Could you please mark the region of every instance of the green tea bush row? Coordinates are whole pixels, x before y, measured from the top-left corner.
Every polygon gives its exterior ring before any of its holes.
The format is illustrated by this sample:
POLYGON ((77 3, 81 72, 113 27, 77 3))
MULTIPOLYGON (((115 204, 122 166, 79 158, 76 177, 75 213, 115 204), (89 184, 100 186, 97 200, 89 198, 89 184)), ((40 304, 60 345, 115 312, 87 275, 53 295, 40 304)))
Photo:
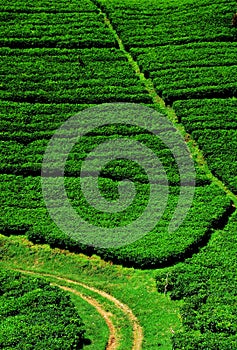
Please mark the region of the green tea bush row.
POLYGON ((180 45, 170 45, 147 48, 131 48, 130 51, 135 60, 139 61, 139 65, 146 74, 155 76, 157 71, 163 70, 174 69, 174 68, 183 70, 183 68, 212 67, 218 66, 220 70, 222 66, 236 65, 237 43, 235 42, 198 42, 196 43, 192 43, 180 45))
POLYGON ((29 38, 23 37, 25 38, 0 38, 0 45, 9 47, 14 49, 19 48, 23 49, 36 48, 69 48, 67 49, 98 47, 96 48, 113 47, 118 45, 115 40, 111 41, 108 37, 108 33, 102 33, 99 39, 93 34, 82 35, 75 38, 75 35, 67 37, 63 35, 55 37, 49 36, 47 34, 39 38, 35 37, 29 38))
MULTIPOLYGON (((214 233, 208 245, 201 250, 199 254, 194 255, 191 259, 187 259, 184 264, 177 265, 168 276, 168 284, 167 289, 170 293, 171 299, 179 299, 184 298, 184 305, 181 310, 182 319, 184 328, 173 336, 173 349, 178 350, 185 349, 189 350, 194 349, 227 350, 236 348, 237 344, 236 289, 236 264, 235 260, 236 256, 236 231, 237 217, 235 212, 229 220, 228 224, 223 230, 219 230, 214 233)), ((160 274, 157 278, 157 284, 159 291, 164 291, 164 284, 167 283, 166 276, 160 274)))
POLYGON ((83 34, 85 38, 89 35, 95 37, 95 30, 98 37, 108 34, 108 38, 112 40, 112 36, 101 20, 101 16, 91 16, 88 14, 85 20, 74 18, 73 13, 69 19, 68 17, 66 23, 58 23, 58 16, 51 16, 51 18, 46 17, 42 19, 42 14, 36 21, 28 15, 26 19, 16 18, 12 21, 8 22, 8 27, 3 26, 1 36, 6 39, 15 38, 15 39, 27 37, 32 38, 39 38, 47 36, 58 37, 64 37, 68 38, 78 36, 79 39, 83 34), (19 27, 18 21, 22 23, 23 27, 21 32, 19 27), (88 23, 90 20, 90 27, 88 27, 88 23), (10 32, 9 30, 9 26, 12 27, 10 32), (28 31, 28 36, 26 35, 28 31), (49 22, 52 20, 52 23, 49 22))
POLYGON ((18 13, 43 13, 51 13, 55 14, 59 13, 76 12, 98 12, 98 8, 94 5, 92 1, 88 0, 81 0, 79 4, 76 0, 71 1, 66 7, 64 2, 60 0, 54 0, 53 4, 50 0, 44 0, 39 3, 32 3, 32 6, 29 7, 29 3, 25 0, 21 0, 11 5, 10 4, 6 5, 6 3, 2 0, 1 0, 0 5, 3 12, 18 13))
POLYGON ((155 2, 147 2, 143 4, 133 1, 129 6, 127 0, 120 1, 115 3, 111 1, 106 1, 96 1, 96 3, 102 3, 103 10, 107 13, 109 12, 111 22, 123 41, 127 49, 135 47, 156 47, 157 45, 178 44, 184 44, 193 42, 208 41, 232 41, 235 34, 235 30, 231 28, 231 19, 232 15, 236 10, 236 3, 234 0, 222 1, 206 1, 200 0, 193 3, 185 0, 176 4, 163 1, 155 2), (196 16, 194 20, 194 12, 196 16), (144 17, 142 15, 144 10, 144 17))
POLYGON ((202 151, 213 174, 222 180, 225 185, 229 187, 235 194, 237 190, 237 165, 236 167, 237 161, 236 152, 232 151, 237 148, 236 115, 237 100, 232 98, 228 99, 210 99, 182 101, 176 101, 174 104, 174 108, 180 120, 188 131, 197 142, 202 151))
POLYGON ((219 88, 228 84, 230 85, 236 82, 234 78, 237 73, 237 66, 221 66, 219 67, 202 67, 188 68, 190 67, 182 68, 178 67, 171 69, 157 71, 154 75, 151 73, 155 86, 158 91, 161 90, 188 89, 192 88, 207 87, 207 86, 214 87, 219 86, 219 88))
MULTIPOLYGON (((26 234, 28 238, 37 243, 46 243, 79 252, 83 251, 88 254, 97 253, 106 259, 129 265, 140 267, 147 267, 163 266, 185 257, 198 249, 209 237, 212 228, 230 207, 230 202, 216 186, 210 185, 196 187, 194 200, 191 208, 184 222, 177 231, 172 234, 168 233, 168 226, 177 203, 179 194, 179 187, 171 187, 167 205, 164 214, 151 232, 139 240, 127 246, 115 249, 104 249, 87 247, 80 242, 80 232, 77 240, 65 235, 50 219, 41 191, 40 177, 25 177, 10 175, 0 175, 4 187, 1 192, 1 199, 2 205, 0 227, 3 234, 26 234)), ((137 180, 134 174, 136 188, 136 195, 131 205, 121 212, 113 213, 100 212, 88 203, 80 189, 80 178, 64 178, 67 194, 70 202, 79 215, 95 225, 103 227, 115 227, 126 225, 137 219, 145 208, 149 199, 149 185, 137 180)), ((99 188, 107 200, 117 199, 117 193, 118 180, 113 180, 109 178, 99 178, 99 188)), ((56 195, 53 203, 54 207, 58 207, 58 212, 62 211, 60 200, 56 195)))
POLYGON ((75 349, 82 348, 84 342, 85 332, 84 325, 80 316, 71 301, 69 296, 58 288, 48 285, 50 283, 38 278, 26 277, 17 272, 5 270, 1 270, 0 275, 0 315, 1 324, 0 341, 0 345, 1 349, 52 349, 75 349))
MULTIPOLYGON (((73 89, 63 93, 61 92, 56 93, 56 91, 54 96, 50 92, 40 91, 34 92, 28 91, 17 93, 17 91, 13 92, 8 92, 4 94, 4 100, 10 100, 16 102, 41 103, 65 103, 88 104, 92 104, 113 103, 118 102, 143 103, 147 104, 151 102, 150 96, 143 93, 136 93, 132 94, 130 89, 126 88, 122 89, 115 86, 113 93, 108 92, 99 94, 97 88, 97 95, 90 95, 92 89, 88 88, 89 89, 84 88, 75 90, 73 89), (120 92, 119 97, 116 90, 120 92)), ((132 90, 142 90, 138 88, 136 88, 132 90)), ((93 90, 96 91, 96 89, 93 90)))
POLYGON ((223 99, 224 98, 228 98, 237 97, 237 84, 235 83, 225 83, 227 84, 222 84, 215 86, 210 85, 202 86, 201 86, 197 88, 193 87, 194 88, 186 88, 180 89, 175 91, 174 87, 167 90, 162 91, 162 97, 165 101, 166 103, 171 105, 172 104, 177 100, 187 99, 199 99, 210 98, 208 99, 215 98, 219 98, 223 99))
MULTIPOLYGON (((44 64, 51 62, 53 60, 54 63, 59 62, 61 63, 66 62, 78 62, 78 56, 85 60, 85 62, 90 61, 96 62, 101 61, 111 62, 112 64, 116 61, 127 61, 127 59, 122 51, 114 47, 108 48, 99 48, 90 47, 92 48, 74 49, 68 49, 64 48, 60 49, 56 48, 38 48, 22 50, 20 49, 12 49, 8 47, 1 47, 0 51, 2 59, 6 59, 2 68, 4 70, 5 64, 14 63, 5 58, 7 56, 15 56, 19 59, 23 60, 25 64, 30 64, 29 60, 25 59, 30 57, 31 61, 37 57, 37 62, 44 58, 46 62, 44 64)), ((131 69, 127 78, 132 74, 131 69)), ((71 70, 67 73, 73 73, 71 70)), ((57 68, 60 69, 59 65, 57 68)), ((120 69, 119 65, 117 68, 120 69)), ((64 65, 64 69, 66 68, 64 65)))
POLYGON ((65 75, 62 81, 62 76, 58 75, 53 78, 50 77, 41 81, 41 79, 37 79, 37 82, 29 76, 25 77, 24 76, 24 80, 17 81, 13 78, 8 77, 8 82, 4 84, 4 88, 8 90, 12 90, 12 80, 14 79, 17 87, 23 90, 36 90, 35 84, 37 84, 37 90, 45 90, 52 93, 55 93, 55 91, 65 91, 74 89, 77 90, 82 88, 85 89, 91 88, 93 94, 96 87, 98 90, 112 92, 118 90, 117 84, 121 89, 130 88, 129 92, 132 93, 137 91, 140 92, 144 92, 144 88, 138 83, 137 79, 127 79, 119 80, 115 78, 103 79, 93 78, 89 80, 85 79, 81 79, 78 81, 76 77, 72 77, 65 75), (108 83, 105 88, 104 86, 107 79, 108 83))
MULTIPOLYGON (((44 27, 47 23, 53 25, 55 29, 59 29, 59 26, 62 25, 62 28, 70 23, 70 27, 79 29, 83 27, 87 27, 87 33, 90 29, 90 28, 95 26, 99 28, 103 27, 102 17, 97 11, 91 12, 82 12, 77 10, 75 11, 70 11, 63 13, 63 16, 61 15, 62 11, 53 13, 49 11, 43 12, 39 12, 35 11, 31 12, 24 12, 26 11, 18 12, 2 11, 0 15, 0 22, 3 27, 3 31, 5 32, 7 25, 7 20, 9 25, 15 26, 17 31, 20 32, 18 23, 21 22, 25 29, 31 25, 39 26, 40 24, 44 27), (88 26, 88 21, 92 22, 89 28, 88 26)), ((7 37, 11 34, 6 31, 7 37)), ((36 32, 41 28, 36 27, 36 32)), ((28 34, 31 35, 31 33, 28 34)))

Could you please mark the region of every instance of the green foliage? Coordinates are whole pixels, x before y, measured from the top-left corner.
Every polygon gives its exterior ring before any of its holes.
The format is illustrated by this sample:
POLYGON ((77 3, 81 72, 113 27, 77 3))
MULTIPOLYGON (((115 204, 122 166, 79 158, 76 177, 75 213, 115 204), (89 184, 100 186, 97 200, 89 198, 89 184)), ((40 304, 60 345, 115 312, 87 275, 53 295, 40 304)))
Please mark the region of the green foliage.
POLYGON ((108 47, 112 47, 116 46, 116 41, 113 35, 105 24, 95 5, 90 1, 83 1, 78 4, 74 1, 70 2, 69 6, 64 6, 60 0, 53 3, 46 1, 27 9, 25 1, 18 1, 12 6, 4 6, 4 4, 0 4, 2 10, 0 19, 2 28, 0 39, 1 46, 6 46, 13 49, 18 48, 22 49, 31 48, 69 48, 108 47))
POLYGON ((237 123, 236 117, 237 99, 196 99, 198 100, 180 101, 175 101, 174 106, 176 112, 179 116, 180 120, 184 125, 186 129, 198 143, 208 164, 210 169, 214 175, 221 179, 223 183, 229 187, 234 193, 237 193, 237 179, 236 175, 237 171, 237 157, 236 152, 233 152, 237 147, 236 143, 237 135, 236 129, 237 123))
POLYGON ((1 349, 44 349, 48 348, 53 349, 77 349, 83 346, 85 332, 84 325, 69 296, 58 288, 48 285, 50 284, 42 279, 22 276, 20 273, 2 269, 0 273, 0 322, 1 326, 0 339, 0 345, 1 349))
POLYGON ((168 45, 174 45, 191 43, 196 42, 230 41, 234 40, 236 31, 231 28, 231 20, 232 16, 236 11, 236 0, 220 0, 214 1, 208 0, 200 0, 196 1, 184 0, 177 1, 173 0, 166 1, 166 0, 133 1, 123 0, 97 0, 96 3, 102 4, 103 11, 107 12, 114 27, 119 34, 127 49, 141 47, 139 48, 149 47, 149 51, 153 47, 168 45))
POLYGON ((195 42, 191 44, 179 45, 167 45, 149 49, 143 48, 133 48, 131 50, 142 70, 147 77, 152 78, 156 89, 165 101, 170 104, 178 100, 183 100, 207 98, 221 98, 237 96, 236 72, 236 62, 237 46, 236 42, 211 42, 207 40, 203 43, 195 42))
MULTIPOLYGON (((236 257, 236 233, 237 215, 233 214, 229 221, 227 226, 222 230, 216 231, 208 245, 202 249, 200 253, 185 261, 185 263, 176 266, 168 277, 168 290, 172 299, 179 299, 184 298, 185 303, 181 311, 182 318, 184 327, 183 331, 176 333, 173 339, 174 347, 176 350, 196 348, 201 349, 210 349, 227 350, 235 348, 237 344, 237 317, 236 300, 237 296, 236 291, 237 286, 236 281, 236 265, 235 261, 236 257)), ((160 291, 164 289, 165 275, 159 274, 157 278, 157 286, 160 291)))
MULTIPOLYGON (((164 165, 171 186, 166 210, 156 227, 146 236, 129 246, 117 249, 92 249, 74 240, 60 231, 49 217, 42 197, 39 178, 43 156, 48 140, 54 132, 68 117, 89 106, 106 102, 122 102, 151 103, 151 98, 134 73, 122 51, 118 49, 118 44, 113 32, 109 29, 99 11, 100 6, 107 15, 126 48, 136 60, 146 78, 152 78, 158 94, 169 104, 173 103, 179 119, 200 145, 213 173, 232 189, 236 191, 236 158, 234 154, 236 134, 235 101, 223 100, 237 95, 236 74, 236 31, 230 24, 232 14, 237 11, 235 0, 196 0, 150 0, 142 2, 135 0, 70 1, 66 6, 61 0, 35 2, 29 7, 26 0, 7 5, 1 0, 1 16, 2 32, 0 37, 2 62, 1 101, 1 156, 0 169, 2 185, 0 227, 4 234, 25 234, 36 243, 45 242, 55 246, 89 254, 97 253, 109 260, 140 267, 166 266, 191 256, 207 243, 216 228, 224 226, 227 216, 233 212, 230 202, 222 192, 205 177, 201 170, 197 170, 197 187, 192 207, 182 226, 171 236, 167 229, 178 200, 180 179, 172 155, 160 144, 155 144, 150 136, 134 129, 125 135, 153 146, 164 165), (223 118, 222 106, 229 118, 223 118)), ((182 312, 184 331, 175 333, 173 339, 174 349, 217 349, 224 350, 236 348, 236 286, 234 269, 236 252, 234 248, 236 222, 234 218, 223 237, 221 232, 216 241, 211 240, 210 244, 197 255, 178 266, 168 277, 164 275, 158 279, 157 285, 162 294, 165 286, 173 299, 186 298, 182 312)), ((77 347, 73 334, 75 326, 83 339, 82 323, 77 317, 71 322, 71 310, 61 294, 56 294, 56 289, 36 283, 33 289, 29 290, 18 275, 9 280, 3 275, 1 308, 4 319, 0 347, 37 349, 37 343, 30 343, 39 338, 41 348, 60 349, 77 347), (66 323, 60 322, 55 324, 51 321, 59 318, 55 305, 62 302, 66 323), (39 311, 29 312, 29 307, 32 303, 39 311)), ((118 215, 103 214, 89 207, 80 191, 80 184, 77 179, 78 167, 89 149, 111 135, 107 128, 88 136, 86 142, 76 146, 68 158, 65 179, 70 201, 77 211, 95 224, 110 227, 126 225, 140 214, 148 199, 149 190, 146 175, 140 168, 120 160, 105 167, 99 180, 100 192, 109 200, 118 198, 118 182, 124 177, 130 177, 135 183, 137 194, 132 206, 118 215)))
MULTIPOLYGON (((3 158, 0 164, 0 171, 5 184, 1 195, 3 206, 0 225, 6 235, 24 233, 33 241, 85 252, 91 254, 95 252, 107 259, 140 267, 164 266, 191 254, 209 239, 211 228, 219 217, 225 213, 230 203, 216 187, 211 185, 201 170, 197 169, 197 189, 191 210, 183 225, 171 236, 167 229, 178 200, 180 179, 176 161, 168 148, 145 131, 138 128, 121 126, 105 127, 93 131, 74 147, 68 158, 65 169, 67 191, 70 201, 79 214, 94 224, 109 227, 123 226, 138 218, 146 207, 150 190, 146 173, 133 163, 118 160, 107 165, 100 174, 99 185, 102 194, 109 200, 118 198, 118 186, 120 179, 129 178, 134 182, 137 194, 132 204, 126 210, 116 214, 102 213, 89 206, 80 190, 80 181, 76 178, 80 172, 80 165, 88 153, 97 145, 104 141, 121 136, 138 141, 153 149, 163 164, 171 188, 166 210, 160 220, 149 235, 130 245, 119 249, 93 249, 73 240, 58 229, 49 217, 42 197, 39 177, 44 153, 49 139, 57 128, 71 115, 97 103, 118 101, 129 102, 150 103, 151 99, 129 65, 123 52, 115 47, 97 48, 97 43, 91 43, 87 36, 96 35, 100 40, 104 27, 103 18, 94 10, 88 12, 88 16, 79 11, 74 18, 71 11, 65 14, 58 25, 59 13, 46 12, 44 21, 49 20, 48 30, 44 25, 38 25, 42 12, 33 10, 25 15, 14 11, 11 23, 15 29, 19 20, 26 21, 25 16, 35 24, 34 33, 26 40, 35 40, 35 48, 20 50, 11 46, 14 40, 25 40, 24 32, 21 38, 17 27, 14 38, 10 35, 3 38, 10 45, 1 49, 3 60, 2 70, 4 74, 2 85, 4 94, 1 109, 3 135, 1 145, 3 158), (63 44, 62 37, 55 38, 55 34, 65 30, 67 23, 71 24, 68 40, 78 38, 79 33, 84 32, 81 40, 88 40, 90 48, 81 47, 78 51, 63 44), (49 40, 58 40, 58 44, 48 47, 49 40), (93 22, 88 33, 88 19, 93 22), (47 37, 42 36, 46 30, 47 37), (59 45, 62 49, 54 47, 59 45)), ((132 50, 145 72, 148 68, 157 80, 160 73, 161 81, 166 84, 164 71, 155 68, 155 62, 163 57, 160 48, 144 51, 144 48, 132 50), (149 66, 151 60, 154 66, 149 66)), ((135 13, 129 25, 138 21, 141 13, 134 1, 131 6, 126 2, 127 9, 123 15, 125 23, 127 14, 135 13)), ((146 14, 153 13, 155 17, 148 15, 147 23, 156 19, 160 12, 149 2, 149 9, 145 10, 146 14)), ((186 79, 188 75, 184 68, 175 75, 170 69, 171 76, 174 82, 186 79)), ((168 48, 164 47, 166 65, 172 65, 173 53, 167 60, 168 48)), ((119 8, 111 14, 112 22, 118 30, 115 18, 119 8)), ((162 15, 174 9, 165 5, 162 15)), ((108 2, 109 9, 114 5, 108 2)), ((190 47, 186 47, 186 56, 190 47)), ((121 33, 122 40, 126 33, 121 33)))
MULTIPOLYGON (((142 349, 147 350, 156 350, 159 342, 161 350, 171 349, 170 330, 171 325, 175 331, 182 325, 179 317, 178 308, 181 303, 173 301, 161 294, 157 298, 157 293, 154 281, 155 272, 152 270, 146 270, 127 268, 104 261, 99 257, 95 255, 89 257, 82 254, 73 254, 66 250, 52 249, 47 245, 33 245, 23 237, 17 237, 13 236, 9 237, 0 236, 0 264, 1 268, 31 270, 38 273, 49 273, 76 281, 103 290, 117 298, 123 304, 128 305, 137 317, 139 322, 143 329, 143 333, 144 337, 142 345, 142 349)), ((79 297, 70 293, 73 301, 78 309, 85 325, 86 331, 86 338, 91 339, 91 344, 85 346, 85 349, 92 350, 100 350, 106 348, 109 332, 108 328, 104 320, 95 308, 79 297)), ((113 304, 106 302, 105 298, 99 297, 97 293, 93 293, 73 283, 71 287, 82 293, 95 298, 99 303, 103 304, 103 308, 108 312, 110 311, 113 315, 112 319, 119 336, 119 345, 121 350, 132 348, 132 343, 133 339, 131 333, 134 324, 130 322, 123 312, 119 312, 117 307, 110 308, 113 304)), ((56 279, 52 277, 51 281, 58 283, 56 279)), ((60 284, 64 283, 60 280, 60 284)))
MULTIPOLYGON (((129 63, 122 56, 120 51, 114 47, 112 48, 97 48, 90 44, 90 49, 86 49, 70 50, 54 48, 45 49, 44 47, 40 53, 38 48, 24 50, 24 54, 18 49, 11 50, 4 48, 0 50, 3 59, 2 70, 3 75, 1 99, 8 102, 10 106, 13 102, 17 102, 21 110, 19 103, 52 104, 97 104, 107 102, 130 102, 151 103, 151 99, 130 67, 129 63), (80 59, 84 64, 80 64, 80 59), (14 55, 15 59, 11 59, 14 55)), ((19 115, 14 122, 19 122, 19 115)), ((39 107, 37 113, 42 114, 39 107)), ((32 130, 27 133, 34 132, 35 125, 32 130)), ((20 125, 20 128, 24 129, 24 125, 20 125)), ((10 133, 7 133, 7 137, 10 137, 10 133)), ((37 128, 35 132, 40 131, 37 128)), ((0 112, 4 109, 4 105, 0 112)))
MULTIPOLYGON (((211 233, 211 227, 217 225, 221 216, 229 209, 230 202, 215 185, 197 186, 193 204, 184 222, 178 230, 171 235, 168 231, 168 226, 177 203, 179 192, 179 186, 170 186, 170 193, 166 209, 161 219, 150 233, 138 241, 120 249, 93 249, 73 240, 57 228, 50 218, 41 193, 40 177, 26 177, 10 175, 1 175, 1 179, 4 184, 1 193, 2 208, 0 221, 1 229, 5 234, 26 233, 31 240, 37 243, 48 243, 53 246, 80 251, 90 254, 94 252, 101 254, 104 258, 122 263, 143 267, 152 267, 166 265, 173 261, 181 259, 185 256, 190 254, 206 241, 211 233)), ((149 196, 149 184, 143 183, 140 179, 133 181, 137 188, 137 193, 131 205, 124 211, 116 213, 102 213, 89 205, 80 191, 80 178, 65 177, 65 184, 70 202, 78 213, 93 224, 108 227, 115 227, 125 225, 136 219, 141 213, 144 207, 146 207, 149 196)), ((118 181, 111 178, 101 177, 99 181, 101 192, 109 200, 116 199, 118 187, 118 181)), ((137 175, 142 176, 140 168, 131 167, 132 171, 137 170, 137 175)), ((128 166, 127 172, 131 175, 131 180, 134 175, 128 166)), ((117 167, 117 176, 121 176, 119 167, 117 167)), ((57 205, 57 199, 54 204, 57 205)))
POLYGON ((182 73, 184 68, 199 68, 203 71, 204 68, 213 67, 217 67, 225 69, 225 67, 233 65, 234 66, 236 62, 235 58, 236 56, 237 42, 216 42, 208 41, 206 42, 195 42, 179 45, 168 45, 149 48, 140 47, 138 48, 131 48, 131 53, 135 59, 139 61, 139 64, 144 72, 148 75, 155 78, 156 74, 161 70, 167 70, 168 73, 170 69, 181 68, 182 73))
MULTIPOLYGON (((66 8, 65 3, 60 0, 56 0, 52 3, 51 1, 47 0, 41 0, 39 4, 39 2, 32 3, 32 4, 29 8, 27 0, 19 0, 15 3, 11 5, 6 3, 2 0, 1 0, 0 4, 3 12, 7 12, 9 16, 8 19, 15 19, 14 15, 18 14, 18 13, 22 14, 22 12, 26 14, 30 14, 41 13, 42 17, 47 15, 47 13, 57 14, 60 13, 66 14, 72 12, 79 12, 86 13, 94 12, 98 12, 97 8, 92 1, 88 0, 81 0, 79 4, 76 0, 71 0, 66 8)), ((61 19, 62 21, 64 16, 62 16, 61 19)))

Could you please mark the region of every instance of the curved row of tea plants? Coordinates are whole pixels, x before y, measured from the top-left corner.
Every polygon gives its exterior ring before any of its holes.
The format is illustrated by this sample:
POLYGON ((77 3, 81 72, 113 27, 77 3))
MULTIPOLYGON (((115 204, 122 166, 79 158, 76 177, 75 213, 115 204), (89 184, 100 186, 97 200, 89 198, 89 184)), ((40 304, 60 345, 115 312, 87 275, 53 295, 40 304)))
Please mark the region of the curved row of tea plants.
POLYGON ((18 272, 14 272, 9 270, 1 269, 0 274, 0 321, 0 330, 0 345, 1 349, 53 349, 77 349, 82 347, 85 340, 85 331, 83 323, 69 296, 58 288, 52 286, 47 282, 39 278, 26 277, 18 272))
MULTIPOLYGON (((130 265, 145 267, 162 266, 181 259, 195 251, 208 240, 212 227, 217 225, 221 218, 226 216, 231 209, 231 204, 223 192, 214 185, 196 186, 194 201, 191 208, 184 222, 176 232, 171 235, 168 231, 168 226, 177 203, 179 192, 179 187, 171 185, 167 206, 161 219, 150 234, 131 244, 126 247, 106 249, 88 247, 81 243, 79 238, 75 241, 60 230, 49 216, 41 191, 41 177, 26 177, 5 174, 1 176, 2 185, 1 197, 2 205, 0 225, 2 233, 8 234, 26 234, 33 242, 49 243, 53 246, 65 247, 78 252, 83 251, 88 254, 97 253, 107 259, 130 265)), ((89 206, 80 190, 80 179, 65 177, 65 183, 69 199, 78 214, 96 225, 107 227, 115 227, 119 225, 125 225, 136 219, 140 214, 147 202, 149 191, 149 184, 134 181, 137 187, 137 194, 132 206, 130 206, 124 211, 117 213, 102 213, 94 208, 89 206)), ((99 183, 102 191, 108 200, 116 199, 118 182, 110 179, 101 178, 99 183)), ((56 195, 54 202, 56 208, 60 202, 60 198, 56 195)), ((59 206, 58 210, 63 213, 63 209, 59 206)))

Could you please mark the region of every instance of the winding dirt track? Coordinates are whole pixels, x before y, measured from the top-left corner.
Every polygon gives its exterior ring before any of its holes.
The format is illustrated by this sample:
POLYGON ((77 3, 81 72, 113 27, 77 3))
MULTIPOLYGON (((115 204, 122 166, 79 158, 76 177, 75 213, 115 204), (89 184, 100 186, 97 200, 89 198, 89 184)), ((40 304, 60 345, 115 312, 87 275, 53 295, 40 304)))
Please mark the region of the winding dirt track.
MULTIPOLYGON (((141 350, 142 348, 143 332, 138 320, 130 308, 111 295, 101 290, 73 280, 45 273, 35 272, 27 270, 17 269, 13 269, 22 273, 37 275, 44 277, 49 277, 71 284, 78 285, 86 289, 94 292, 109 300, 128 317, 132 325, 133 331, 133 341, 132 350, 141 350)), ((84 295, 74 289, 60 285, 54 284, 61 288, 74 294, 81 297, 96 308, 99 313, 103 316, 110 330, 110 334, 106 349, 107 350, 116 350, 119 346, 115 328, 110 318, 111 314, 105 311, 99 303, 93 298, 84 295)))
POLYGON ((54 283, 51 283, 51 285, 54 285, 66 291, 68 291, 78 296, 83 299, 97 309, 97 310, 101 315, 104 319, 109 329, 110 333, 106 348, 106 350, 116 350, 118 346, 116 331, 115 327, 113 323, 110 318, 111 314, 105 311, 101 305, 93 298, 89 296, 86 296, 74 289, 64 286, 59 285, 54 283))

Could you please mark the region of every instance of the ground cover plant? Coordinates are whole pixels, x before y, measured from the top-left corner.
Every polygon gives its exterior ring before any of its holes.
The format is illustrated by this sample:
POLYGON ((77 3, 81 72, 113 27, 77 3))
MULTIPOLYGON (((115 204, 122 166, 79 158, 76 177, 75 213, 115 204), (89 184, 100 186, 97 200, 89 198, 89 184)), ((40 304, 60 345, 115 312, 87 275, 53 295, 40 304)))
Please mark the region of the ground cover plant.
MULTIPOLYGON (((235 261, 236 253, 236 222, 237 218, 236 213, 230 218, 226 227, 222 230, 217 230, 214 234, 208 245, 202 249, 202 252, 186 260, 184 264, 179 264, 169 272, 167 289, 170 293, 172 299, 177 299, 184 298, 185 302, 181 312, 184 329, 174 336, 174 349, 208 349, 206 348, 222 350, 236 348, 237 343, 236 326, 237 328, 236 309, 236 265, 235 261)), ((159 274, 157 278, 157 282, 158 290, 162 291, 166 280, 166 276, 159 274)))
POLYGON ((49 283, 41 279, 26 277, 17 272, 1 269, 0 275, 1 285, 0 307, 1 311, 1 318, 0 347, 3 349, 41 349, 45 348, 58 349, 77 349, 83 346, 85 332, 84 325, 80 317, 68 295, 56 287, 50 286, 49 283))
POLYGON ((181 100, 174 103, 174 107, 186 129, 197 141, 204 155, 213 174, 220 178, 226 186, 236 193, 237 189, 236 166, 237 162, 236 153, 234 152, 236 140, 236 117, 237 99, 233 98, 226 99, 198 99, 186 101, 181 100))
MULTIPOLYGON (((212 185, 201 186, 196 188, 196 198, 188 216, 182 226, 174 236, 168 235, 167 220, 170 220, 174 206, 177 202, 177 196, 178 188, 174 187, 173 192, 170 197, 167 209, 162 219, 159 224, 149 236, 143 238, 127 247, 114 249, 98 249, 85 246, 79 242, 75 242, 67 236, 54 224, 45 207, 40 188, 40 177, 28 177, 9 175, 1 175, 2 181, 5 187, 2 186, 1 198, 3 206, 2 210, 1 227, 2 231, 6 234, 20 234, 25 233, 32 240, 37 243, 49 243, 53 246, 65 247, 78 252, 83 251, 89 254, 100 252, 104 258, 122 263, 143 267, 152 267, 166 265, 171 261, 178 260, 188 254, 190 254, 198 248, 202 241, 205 242, 211 233, 212 226, 215 226, 220 218, 225 216, 231 208, 231 203, 216 186, 212 185), (16 190, 14 195, 10 195, 12 187, 16 190), (156 245, 158 239, 160 244, 156 245), (209 206, 205 205, 208 201, 209 206)), ((105 223, 109 221, 110 227, 119 223, 128 222, 139 213, 141 207, 147 200, 144 196, 144 192, 146 193, 147 184, 138 186, 138 191, 142 193, 133 207, 127 210, 127 216, 119 214, 115 215, 108 213, 102 217, 101 213, 89 208, 89 215, 87 211, 88 207, 78 193, 79 180, 74 178, 67 178, 67 185, 69 196, 76 209, 77 207, 81 215, 86 215, 93 216, 93 222, 101 224, 105 223), (134 208, 138 211, 134 213, 134 208)), ((102 183, 104 188, 110 191, 110 195, 116 195, 116 181, 115 183, 105 179, 102 183)))
MULTIPOLYGON (((75 284, 64 282, 63 278, 83 283, 89 286, 93 286, 112 295, 119 300, 120 304, 129 306, 137 318, 142 328, 143 334, 142 349, 150 350, 157 349, 158 343, 161 350, 171 349, 171 337, 170 327, 176 331, 180 328, 181 324, 179 316, 179 307, 183 303, 179 301, 172 301, 163 293, 158 295, 155 282, 155 271, 151 270, 143 270, 131 268, 125 268, 121 265, 116 265, 111 262, 106 262, 97 256, 88 257, 82 254, 78 254, 72 253, 64 249, 50 248, 49 245, 42 245, 34 244, 29 241, 23 236, 15 236, 7 237, 1 236, 0 264, 1 268, 14 269, 36 273, 35 277, 47 278, 51 282, 61 285, 68 286, 94 298, 96 294, 92 293, 87 294, 86 290, 75 284), (44 273, 53 275, 50 277, 42 276, 44 273), (59 281, 54 277, 63 277, 59 281)), ((84 307, 81 306, 81 301, 73 294, 73 299, 86 327, 86 338, 92 342, 83 348, 90 350, 105 348, 108 332, 104 324, 104 319, 99 321, 98 316, 94 310, 87 310, 84 314, 84 307), (98 326, 93 325, 94 321, 98 326)), ((132 339, 131 334, 133 322, 128 322, 128 315, 121 315, 115 307, 111 308, 111 304, 105 303, 105 300, 99 298, 98 301, 108 311, 112 314, 111 318, 116 326, 116 330, 120 333, 119 345, 124 345, 121 350, 125 348, 132 349, 131 345, 132 339), (116 318, 119 323, 116 323, 116 318)))
MULTIPOLYGON (((228 278, 234 283, 234 235, 236 228, 235 212, 236 203, 236 97, 237 92, 236 73, 237 32, 230 22, 236 10, 236 1, 151 0, 147 1, 110 0, 72 1, 67 6, 61 1, 37 1, 30 7, 22 0, 10 5, 1 4, 0 21, 3 29, 0 37, 2 62, 1 72, 0 117, 1 153, 0 172, 2 205, 0 220, 0 231, 6 235, 24 235, 35 243, 47 243, 54 247, 65 248, 78 253, 83 252, 91 256, 96 253, 108 261, 138 268, 160 268, 186 260, 181 264, 158 273, 157 282, 159 292, 171 295, 172 300, 185 298, 185 304, 181 311, 184 329, 177 332, 171 330, 174 349, 231 349, 236 347, 236 320, 234 307, 236 299, 234 289, 228 287, 228 278), (125 178, 132 180, 137 192, 133 204, 120 214, 102 213, 89 206, 80 188, 79 169, 89 151, 106 140, 120 137, 137 140, 153 150, 164 166, 169 186, 168 202, 160 221, 150 233, 134 243, 121 248, 92 248, 74 240, 59 230, 50 218, 42 196, 40 178, 43 156, 50 138, 54 135, 55 130, 71 116, 85 109, 106 102, 131 102, 149 106, 163 113, 172 120, 175 129, 182 131, 186 143, 190 148, 196 169, 196 188, 192 206, 185 220, 178 230, 171 235, 167 230, 179 198, 180 176, 174 157, 166 145, 156 140, 145 130, 136 127, 115 125, 94 129, 75 145, 68 157, 65 169, 65 184, 70 202, 80 215, 94 224, 105 227, 123 226, 140 216, 149 199, 149 185, 147 176, 141 166, 121 159, 110 162, 101 172, 98 182, 101 192, 108 201, 118 199, 118 183, 125 178)), ((155 341, 146 336, 143 348, 155 348, 155 341)), ((142 315, 143 327, 155 334, 147 319, 142 315)), ((171 343, 157 342, 160 348, 170 349, 171 343)), ((108 290, 117 294, 115 285, 111 284, 108 290)), ((119 346, 131 347, 131 339, 119 346)), ((10 260, 10 249, 2 248, 10 260)), ((128 297, 129 301, 139 314, 137 307, 128 297)), ((99 161, 103 160, 104 154, 99 154, 99 161)), ((103 289, 108 288, 104 282, 103 289)))

